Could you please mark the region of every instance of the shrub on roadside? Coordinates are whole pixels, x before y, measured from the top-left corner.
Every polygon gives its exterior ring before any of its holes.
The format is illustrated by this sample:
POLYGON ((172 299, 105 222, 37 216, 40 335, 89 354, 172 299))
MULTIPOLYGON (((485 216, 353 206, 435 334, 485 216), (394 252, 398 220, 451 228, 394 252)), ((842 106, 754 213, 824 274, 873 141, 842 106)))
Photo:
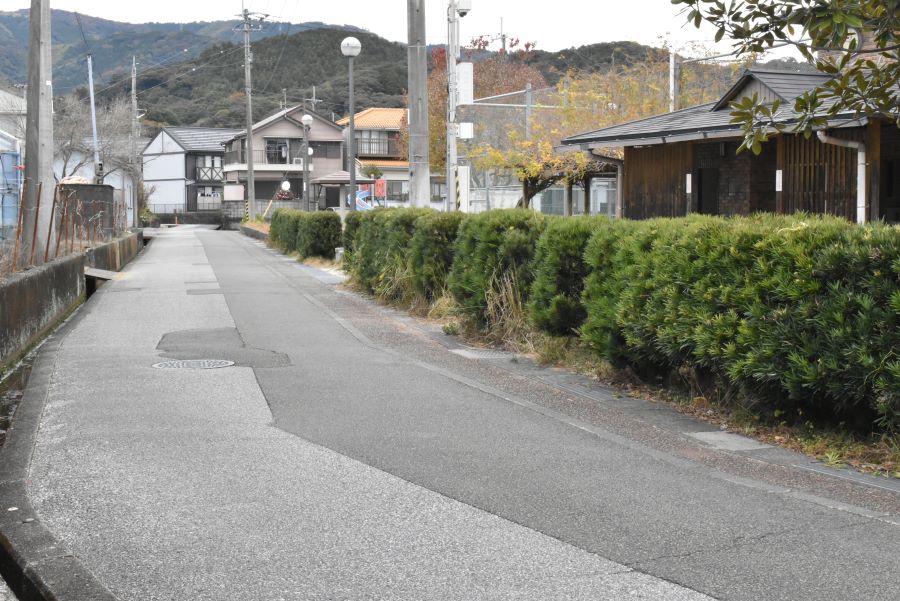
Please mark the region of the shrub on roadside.
POLYGON ((286 253, 292 252, 296 250, 297 231, 300 219, 304 212, 294 209, 277 209, 273 214, 270 226, 268 241, 269 245, 274 247, 286 253))
POLYGON ((414 230, 414 223, 420 217, 431 212, 431 209, 399 209, 376 209, 371 212, 371 217, 362 220, 355 236, 352 267, 354 277, 364 288, 384 300, 395 301, 403 299, 413 293, 412 279, 409 272, 408 255, 408 246, 414 230))
POLYGON ((441 295, 447 287, 447 278, 452 264, 454 245, 460 225, 467 215, 460 212, 431 212, 419 217, 414 223, 414 229, 409 248, 409 258, 413 281, 417 293, 429 302, 441 295))
POLYGON ((461 223, 454 249, 454 257, 448 280, 449 288, 463 313, 480 325, 489 327, 488 299, 505 297, 523 304, 533 278, 532 264, 536 243, 549 219, 545 215, 526 209, 509 209, 489 211, 472 216, 461 223), (503 294, 499 296, 491 295, 502 290, 503 294))
POLYGON ((531 288, 528 305, 529 316, 534 326, 546 333, 556 336, 570 336, 576 333, 583 323, 587 314, 581 297, 589 268, 585 260, 585 249, 592 234, 597 228, 610 227, 611 221, 606 217, 574 217, 570 219, 558 219, 550 221, 537 243, 534 261, 535 278, 531 288))
POLYGON ((344 219, 342 240, 345 257, 349 256, 354 247, 354 240, 363 219, 372 214, 370 211, 354 211, 347 213, 344 219))
POLYGON ((298 223, 296 243, 296 248, 300 255, 300 258, 317 257, 328 259, 335 259, 335 248, 341 244, 342 230, 340 214, 330 211, 302 213, 298 223))

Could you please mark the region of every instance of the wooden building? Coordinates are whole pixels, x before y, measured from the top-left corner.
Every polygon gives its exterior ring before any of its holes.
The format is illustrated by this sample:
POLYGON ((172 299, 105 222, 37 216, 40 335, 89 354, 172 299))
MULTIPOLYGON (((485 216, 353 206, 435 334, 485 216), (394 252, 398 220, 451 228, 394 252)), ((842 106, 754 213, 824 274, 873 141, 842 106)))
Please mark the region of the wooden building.
POLYGON ((751 152, 735 153, 744 136, 739 125, 731 123, 730 102, 755 94, 763 101, 782 100, 776 119, 789 127, 795 116, 791 109, 795 97, 826 82, 828 77, 817 73, 795 73, 748 69, 719 101, 573 136, 563 140, 563 144, 595 152, 610 148, 624 148, 624 165, 621 215, 637 219, 664 216, 682 216, 692 212, 723 215, 744 215, 762 211, 786 213, 801 211, 838 215, 859 222, 881 219, 891 222, 900 222, 900 130, 889 118, 842 115, 830 116, 826 127, 811 137, 774 131, 758 156, 751 152))

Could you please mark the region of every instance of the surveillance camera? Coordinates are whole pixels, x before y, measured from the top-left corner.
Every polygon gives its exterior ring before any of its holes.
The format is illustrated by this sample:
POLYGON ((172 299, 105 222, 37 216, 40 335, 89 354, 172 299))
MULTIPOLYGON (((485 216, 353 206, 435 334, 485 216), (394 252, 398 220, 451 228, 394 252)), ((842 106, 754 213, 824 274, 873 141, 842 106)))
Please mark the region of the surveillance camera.
POLYGON ((465 17, 469 12, 471 10, 472 4, 471 0, 458 0, 457 5, 457 12, 461 17, 465 17))

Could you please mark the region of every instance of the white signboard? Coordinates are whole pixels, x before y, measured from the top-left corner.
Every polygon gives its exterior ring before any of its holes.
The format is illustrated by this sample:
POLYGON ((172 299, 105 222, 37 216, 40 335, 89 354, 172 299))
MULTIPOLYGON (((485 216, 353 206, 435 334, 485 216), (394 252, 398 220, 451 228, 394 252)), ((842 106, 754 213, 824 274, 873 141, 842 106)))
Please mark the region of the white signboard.
POLYGON ((473 104, 474 100, 473 67, 473 63, 469 62, 460 62, 457 66, 458 85, 457 102, 458 105, 464 105, 473 104))
POLYGON ((775 192, 783 192, 783 174, 782 170, 776 170, 775 176, 775 192))
POLYGON ((688 173, 685 177, 685 190, 686 194, 691 194, 692 192, 692 174, 688 173))

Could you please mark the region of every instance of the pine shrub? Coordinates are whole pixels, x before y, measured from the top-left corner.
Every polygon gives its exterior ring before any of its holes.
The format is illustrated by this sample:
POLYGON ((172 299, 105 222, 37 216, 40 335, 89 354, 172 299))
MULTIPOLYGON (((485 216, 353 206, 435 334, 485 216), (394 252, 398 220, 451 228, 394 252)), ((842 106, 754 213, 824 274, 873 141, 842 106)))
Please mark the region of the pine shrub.
POLYGON ((331 211, 322 211, 320 212, 308 212, 302 213, 298 223, 296 243, 296 248, 301 258, 314 257, 319 257, 327 259, 335 259, 335 248, 341 244, 342 234, 342 228, 340 215, 331 211))
MULTIPOLYGON (((487 303, 490 291, 515 286, 522 297, 526 296, 533 278, 532 265, 536 244, 549 218, 528 209, 509 209, 489 211, 472 216, 461 223, 454 249, 454 257, 448 280, 449 287, 462 312, 480 325, 490 327, 487 303)), ((526 302, 527 298, 520 298, 520 302, 526 302)))
POLYGON ((466 214, 459 212, 432 212, 421 216, 414 222, 414 232, 410 242, 409 257, 413 280, 417 293, 429 302, 440 296, 447 287, 447 278, 452 264, 454 245, 461 222, 466 218, 466 214))
POLYGON ((298 224, 303 212, 295 209, 277 209, 273 214, 270 224, 268 243, 272 246, 286 253, 292 252, 296 250, 296 244, 298 224))
POLYGON ((610 227, 610 220, 605 217, 576 217, 569 219, 558 219, 550 221, 537 243, 534 264, 535 279, 531 287, 528 308, 529 316, 535 327, 546 333, 557 336, 573 335, 582 326, 587 314, 581 296, 589 269, 584 257, 587 244, 592 234, 597 228, 610 227))
POLYGON ((413 234, 415 221, 420 217, 431 212, 431 209, 421 209, 394 208, 390 209, 374 209, 371 217, 362 220, 355 236, 352 266, 354 277, 364 288, 385 300, 398 300, 411 292, 413 286, 408 266, 409 244, 413 234))

